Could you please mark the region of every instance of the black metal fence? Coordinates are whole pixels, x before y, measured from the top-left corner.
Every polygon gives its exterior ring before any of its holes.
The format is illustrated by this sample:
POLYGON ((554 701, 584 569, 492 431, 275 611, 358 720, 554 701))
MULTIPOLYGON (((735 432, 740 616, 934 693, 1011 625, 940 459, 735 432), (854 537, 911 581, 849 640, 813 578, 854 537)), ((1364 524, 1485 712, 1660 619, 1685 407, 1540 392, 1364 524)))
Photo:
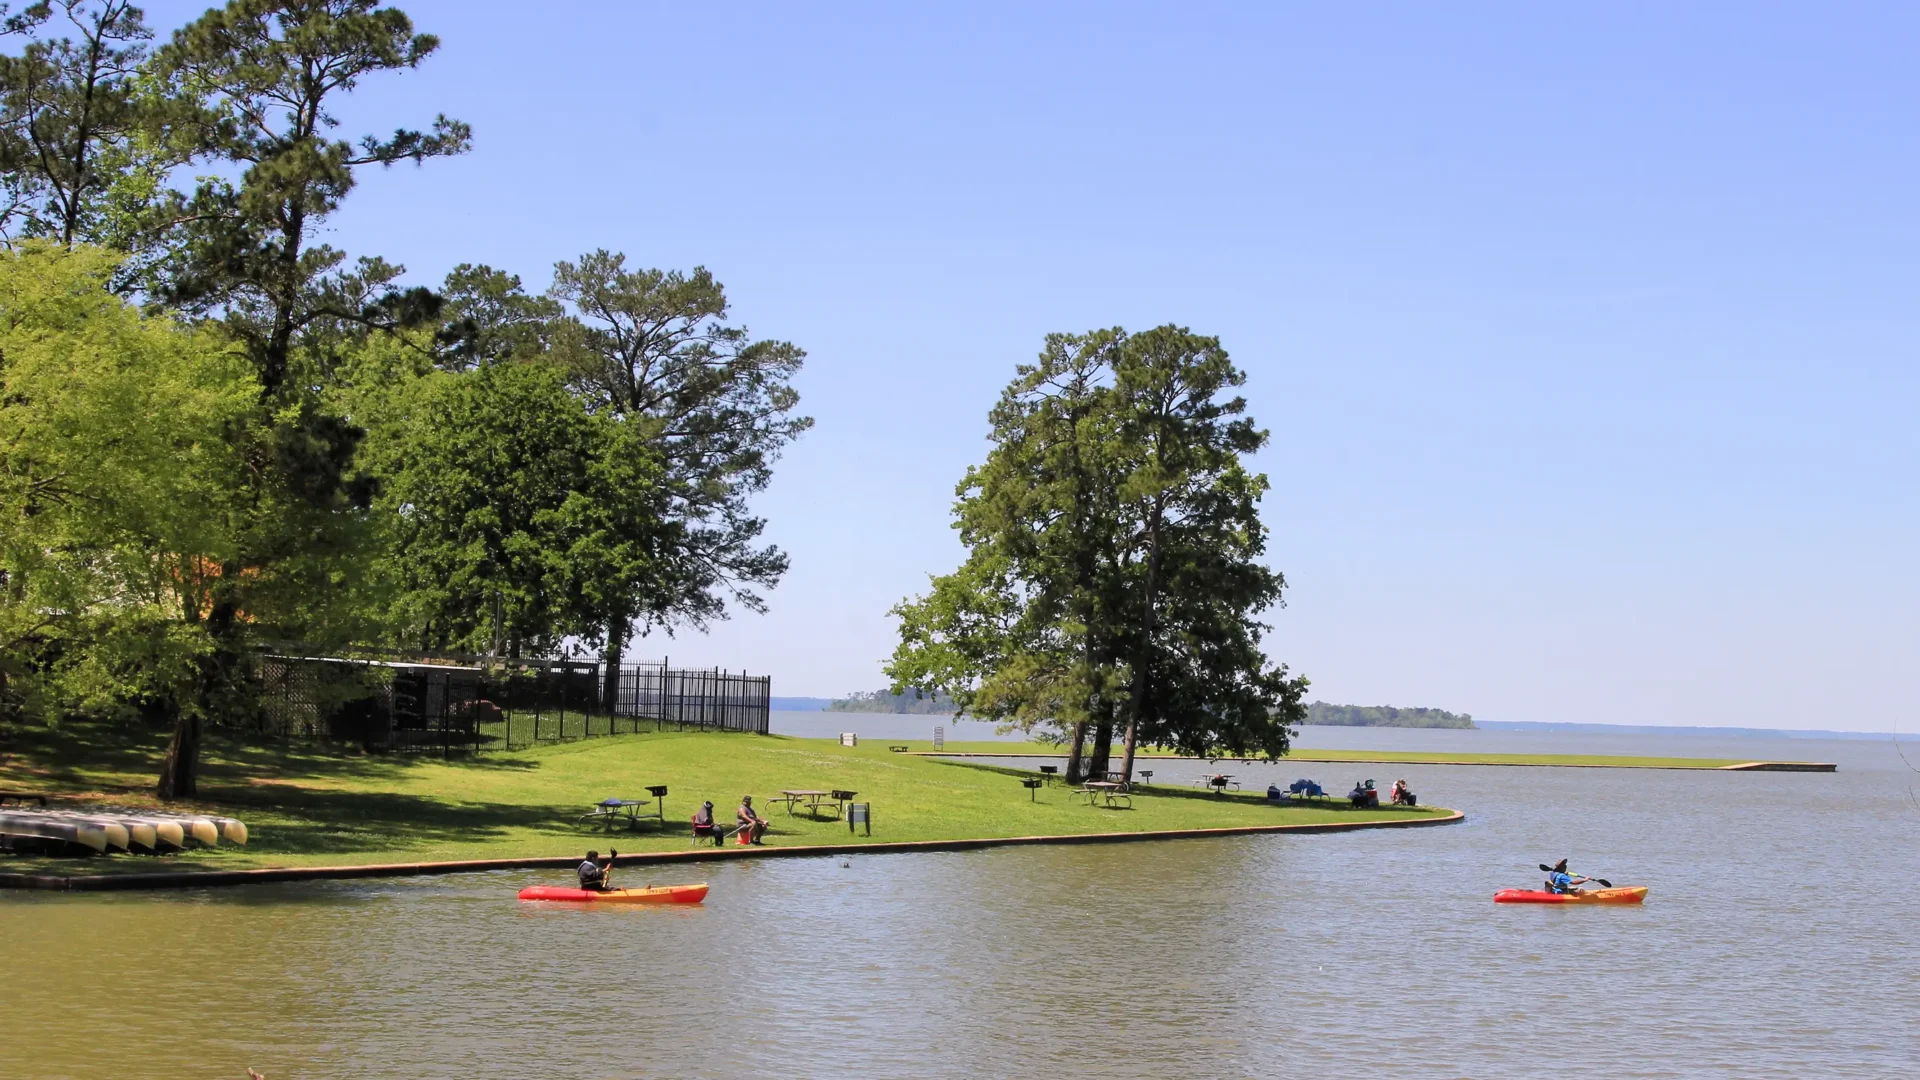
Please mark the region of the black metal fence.
POLYGON ((514 749, 545 743, 676 727, 768 733, 770 678, 716 670, 673 669, 664 662, 621 665, 616 672, 612 708, 607 708, 605 665, 593 660, 498 660, 467 657, 405 660, 272 654, 256 657, 255 676, 261 691, 256 733, 275 737, 327 739, 358 744, 371 750, 452 754, 494 748, 514 749))

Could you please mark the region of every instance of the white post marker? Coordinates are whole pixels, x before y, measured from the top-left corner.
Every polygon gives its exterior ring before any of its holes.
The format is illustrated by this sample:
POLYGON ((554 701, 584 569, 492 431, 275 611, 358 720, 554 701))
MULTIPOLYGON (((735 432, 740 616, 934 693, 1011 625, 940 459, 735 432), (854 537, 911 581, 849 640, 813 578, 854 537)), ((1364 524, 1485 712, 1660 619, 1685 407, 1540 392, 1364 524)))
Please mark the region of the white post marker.
POLYGON ((935 726, 933 734, 933 747, 935 751, 939 751, 943 749, 944 745, 944 726, 935 726))

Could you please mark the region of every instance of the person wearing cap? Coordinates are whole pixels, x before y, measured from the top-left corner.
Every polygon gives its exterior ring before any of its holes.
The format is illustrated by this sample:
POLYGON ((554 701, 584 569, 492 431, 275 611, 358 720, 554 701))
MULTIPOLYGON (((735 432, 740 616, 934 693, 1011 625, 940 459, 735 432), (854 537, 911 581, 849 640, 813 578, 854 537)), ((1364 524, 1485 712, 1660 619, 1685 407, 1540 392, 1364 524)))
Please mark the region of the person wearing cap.
POLYGON ((1568 870, 1568 859, 1562 858, 1555 865, 1547 882, 1548 891, 1559 894, 1567 894, 1577 891, 1576 887, 1589 881, 1588 877, 1571 875, 1568 870))
POLYGON ((739 827, 738 831, 745 831, 747 843, 758 844, 769 826, 768 822, 754 811, 750 795, 744 795, 736 814, 739 827))

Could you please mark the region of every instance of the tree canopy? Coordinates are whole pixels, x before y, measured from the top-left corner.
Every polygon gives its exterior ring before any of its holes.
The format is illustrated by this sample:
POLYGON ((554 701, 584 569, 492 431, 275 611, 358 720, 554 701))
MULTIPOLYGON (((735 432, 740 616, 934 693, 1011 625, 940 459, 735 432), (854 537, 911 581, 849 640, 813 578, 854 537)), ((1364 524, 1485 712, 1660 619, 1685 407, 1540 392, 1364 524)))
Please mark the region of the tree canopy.
POLYGON ((896 606, 901 640, 887 669, 897 692, 914 687, 948 694, 969 714, 1030 729, 1044 724, 1065 733, 1073 748, 1069 772, 1105 773, 1115 731, 1123 733, 1126 753, 1121 772, 1129 772, 1140 739, 1194 753, 1285 753, 1306 683, 1265 659, 1259 614, 1279 603, 1285 579, 1263 564, 1266 530, 1257 509, 1268 482, 1241 461, 1266 442, 1232 391, 1245 381, 1216 340, 1168 325, 1135 335, 1116 329, 1049 337, 1036 363, 1021 366, 992 414, 991 452, 958 486, 954 525, 969 555, 957 571, 934 578, 929 593, 896 606))
POLYGON ((193 795, 202 724, 246 725, 257 705, 247 657, 282 644, 395 646, 524 654, 600 646, 611 673, 631 632, 704 626, 734 610, 759 611, 788 566, 751 507, 784 447, 808 428, 792 385, 805 353, 734 324, 723 287, 709 272, 633 268, 604 249, 555 266, 551 287, 532 294, 516 272, 470 262, 455 267, 436 288, 409 282, 405 267, 324 243, 324 232, 368 168, 422 163, 466 152, 473 133, 446 114, 400 122, 387 135, 345 132, 339 117, 381 114, 363 95, 432 59, 440 44, 400 10, 371 0, 228 0, 158 40, 127 0, 40 0, 1 18, 0 124, 0 379, 0 587, 0 721, 141 715, 174 724, 160 794, 193 795))

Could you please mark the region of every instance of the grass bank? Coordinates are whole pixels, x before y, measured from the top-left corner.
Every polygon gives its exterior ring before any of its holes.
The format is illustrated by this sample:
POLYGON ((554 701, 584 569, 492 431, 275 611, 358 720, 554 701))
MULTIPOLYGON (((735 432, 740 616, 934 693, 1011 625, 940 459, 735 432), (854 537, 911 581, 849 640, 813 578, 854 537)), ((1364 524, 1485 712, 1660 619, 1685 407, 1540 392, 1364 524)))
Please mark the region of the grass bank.
MULTIPOLYGON (((687 819, 704 799, 728 822, 743 793, 762 804, 780 789, 851 789, 874 808, 873 842, 947 840, 1402 819, 1451 813, 1438 808, 1355 811, 1340 805, 1274 808, 1253 792, 1217 796, 1175 785, 1145 787, 1129 809, 1091 808, 1059 786, 1039 789, 1036 800, 1017 781, 1029 771, 889 752, 883 743, 847 748, 829 740, 710 733, 663 733, 603 738, 455 761, 326 753, 305 744, 250 746, 214 739, 207 745, 200 799, 192 809, 241 817, 253 834, 248 846, 149 859, 124 855, 83 860, 0 857, 0 873, 109 873, 562 856, 614 846, 623 852, 688 850, 687 819), (654 784, 668 785, 667 826, 608 835, 579 828, 574 820, 592 804, 610 796, 640 799, 654 784)), ((161 737, 83 729, 14 731, 0 750, 0 790, 43 792, 66 800, 146 807, 164 744, 161 737)), ((773 810, 768 845, 848 843, 846 824, 773 810)))
MULTIPOLYGON (((1439 764, 1454 765, 1595 767, 1681 769, 1717 769, 1743 763, 1749 759, 1592 755, 1520 754, 1306 749, 1288 756, 1283 762, 1320 763, 1439 764)), ((1062 750, 1035 742, 946 742, 941 753, 1001 756, 1062 756, 1062 750)), ((914 753, 935 753, 931 741, 898 740, 889 745, 905 745, 914 753)), ((1177 756, 1154 750, 1138 756, 1148 760, 1177 756)))

